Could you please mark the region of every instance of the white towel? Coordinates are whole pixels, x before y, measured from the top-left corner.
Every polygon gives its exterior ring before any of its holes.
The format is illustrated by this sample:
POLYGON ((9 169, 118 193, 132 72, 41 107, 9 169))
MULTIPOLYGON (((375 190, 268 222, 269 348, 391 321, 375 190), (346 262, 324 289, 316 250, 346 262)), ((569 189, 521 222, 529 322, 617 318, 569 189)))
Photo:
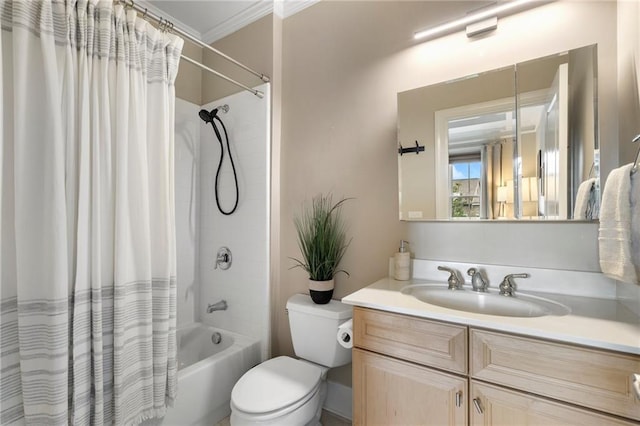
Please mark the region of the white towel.
POLYGON ((592 219, 591 217, 587 217, 587 213, 589 204, 592 199, 591 193, 596 180, 595 178, 589 178, 581 183, 578 188, 577 192, 573 219, 592 219))
POLYGON ((631 195, 630 199, 631 205, 631 235, 632 261, 635 267, 636 275, 639 282, 640 280, 640 170, 639 170, 631 176, 631 195))
POLYGON ((628 283, 638 283, 638 277, 632 259, 631 228, 631 181, 630 172, 632 163, 612 170, 607 179, 603 193, 600 213, 599 246, 600 265, 603 273, 607 276, 628 283))

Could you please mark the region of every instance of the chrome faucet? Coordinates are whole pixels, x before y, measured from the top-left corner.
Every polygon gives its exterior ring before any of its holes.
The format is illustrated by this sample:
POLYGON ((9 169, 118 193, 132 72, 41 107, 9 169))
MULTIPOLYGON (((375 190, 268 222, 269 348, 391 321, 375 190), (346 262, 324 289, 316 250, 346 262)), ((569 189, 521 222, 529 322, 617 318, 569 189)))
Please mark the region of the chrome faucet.
POLYGON ((515 295, 513 293, 516 288, 516 284, 513 278, 528 278, 530 275, 527 273, 522 273, 518 274, 509 274, 505 276, 499 287, 500 291, 500 295, 511 297, 515 295))
POLYGON ((473 291, 482 292, 486 292, 487 290, 488 284, 487 280, 483 276, 481 271, 475 268, 469 268, 467 273, 471 278, 472 287, 473 291))
POLYGON ((211 313, 215 311, 222 310, 226 310, 228 307, 226 300, 222 300, 218 302, 213 304, 209 304, 207 309, 207 313, 211 313))
POLYGON ((462 289, 463 283, 464 285, 464 280, 460 279, 459 272, 454 269, 443 266, 438 266, 437 269, 443 271, 449 272, 450 274, 448 280, 448 288, 451 290, 457 290, 462 289))

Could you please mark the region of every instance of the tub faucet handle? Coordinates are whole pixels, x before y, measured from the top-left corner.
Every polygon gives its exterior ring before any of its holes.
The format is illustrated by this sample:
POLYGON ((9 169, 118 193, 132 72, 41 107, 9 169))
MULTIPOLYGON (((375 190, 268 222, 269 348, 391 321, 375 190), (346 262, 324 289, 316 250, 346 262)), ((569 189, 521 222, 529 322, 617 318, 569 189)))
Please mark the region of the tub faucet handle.
POLYGON ((216 256, 216 260, 214 265, 214 269, 218 269, 218 267, 223 270, 229 269, 232 263, 232 254, 229 248, 222 246, 218 251, 216 256))

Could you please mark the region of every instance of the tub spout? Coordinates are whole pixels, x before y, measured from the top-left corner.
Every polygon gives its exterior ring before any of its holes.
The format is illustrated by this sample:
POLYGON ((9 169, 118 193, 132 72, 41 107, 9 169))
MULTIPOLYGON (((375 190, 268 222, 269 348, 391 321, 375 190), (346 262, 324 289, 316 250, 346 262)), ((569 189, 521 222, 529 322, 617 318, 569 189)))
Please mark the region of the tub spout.
POLYGON ((226 300, 222 300, 218 302, 213 304, 209 304, 207 309, 207 313, 211 313, 215 311, 222 310, 226 310, 228 307, 226 300))

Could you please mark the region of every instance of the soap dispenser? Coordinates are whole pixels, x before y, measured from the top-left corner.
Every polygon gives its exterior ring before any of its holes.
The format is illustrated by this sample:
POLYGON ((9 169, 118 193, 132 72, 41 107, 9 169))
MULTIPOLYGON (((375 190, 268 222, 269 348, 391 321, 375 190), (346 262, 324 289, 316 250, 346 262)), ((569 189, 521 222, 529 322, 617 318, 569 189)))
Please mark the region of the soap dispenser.
POLYGON ((405 281, 410 279, 410 253, 407 249, 408 242, 404 240, 401 240, 399 250, 394 257, 394 277, 396 280, 405 281))

